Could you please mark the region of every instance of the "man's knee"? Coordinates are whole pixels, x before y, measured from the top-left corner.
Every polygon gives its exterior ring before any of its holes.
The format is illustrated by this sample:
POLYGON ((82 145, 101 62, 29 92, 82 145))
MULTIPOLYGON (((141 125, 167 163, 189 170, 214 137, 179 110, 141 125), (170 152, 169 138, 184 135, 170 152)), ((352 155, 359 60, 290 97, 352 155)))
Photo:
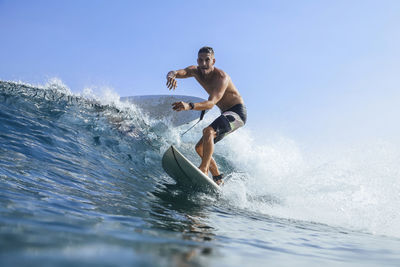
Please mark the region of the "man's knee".
POLYGON ((216 133, 214 129, 210 126, 204 129, 203 130, 203 137, 206 139, 210 139, 210 138, 214 139, 216 137, 216 133))
POLYGON ((202 139, 201 142, 198 142, 195 147, 196 152, 200 155, 202 155, 203 148, 202 145, 202 139))

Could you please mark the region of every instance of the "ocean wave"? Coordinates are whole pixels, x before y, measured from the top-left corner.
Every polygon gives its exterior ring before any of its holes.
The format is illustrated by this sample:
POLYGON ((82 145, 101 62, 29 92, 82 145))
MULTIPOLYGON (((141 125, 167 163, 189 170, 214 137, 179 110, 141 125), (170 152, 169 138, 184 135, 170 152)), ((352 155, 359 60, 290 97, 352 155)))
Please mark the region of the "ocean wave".
MULTIPOLYGON (((59 81, 55 80, 43 86, 0 81, 0 174, 2 181, 2 194, 12 211, 38 214, 67 213, 79 217, 79 211, 91 214, 130 214, 141 222, 146 220, 147 207, 154 197, 171 199, 164 192, 175 192, 178 188, 166 188, 174 183, 161 168, 161 156, 171 143, 177 145, 186 156, 196 164, 201 163, 193 148, 201 134, 201 127, 208 125, 217 114, 211 112, 200 125, 182 137, 181 134, 188 126, 175 127, 144 116, 138 108, 131 104, 119 101, 119 96, 110 92, 103 97, 94 95, 89 89, 80 94, 74 94, 59 81), (43 205, 42 199, 50 206, 43 205)), ((219 203, 227 206, 278 217, 322 223, 356 229, 378 234, 400 236, 397 226, 400 222, 397 212, 399 208, 399 154, 391 144, 369 144, 368 154, 364 147, 350 151, 337 150, 329 153, 304 153, 294 140, 282 137, 269 140, 255 140, 250 129, 243 128, 221 141, 216 147, 214 156, 220 168, 228 177, 219 203)), ((178 197, 175 202, 184 201, 178 197)))

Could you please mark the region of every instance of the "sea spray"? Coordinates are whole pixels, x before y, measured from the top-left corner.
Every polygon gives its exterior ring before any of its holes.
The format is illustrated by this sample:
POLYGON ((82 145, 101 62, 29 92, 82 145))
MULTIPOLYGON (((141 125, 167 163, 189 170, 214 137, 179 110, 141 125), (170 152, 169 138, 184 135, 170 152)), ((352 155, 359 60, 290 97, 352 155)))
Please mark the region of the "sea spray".
POLYGON ((400 207, 400 151, 395 144, 387 142, 368 143, 363 145, 356 144, 352 147, 341 148, 338 145, 334 151, 325 151, 321 148, 316 151, 309 151, 303 153, 293 140, 282 138, 270 139, 269 143, 264 140, 254 140, 251 136, 251 129, 234 133, 226 139, 223 148, 216 148, 216 153, 221 153, 227 157, 232 164, 245 173, 241 179, 230 179, 227 184, 224 197, 238 207, 284 218, 310 221, 346 227, 382 235, 400 236, 400 217, 398 211, 400 207))

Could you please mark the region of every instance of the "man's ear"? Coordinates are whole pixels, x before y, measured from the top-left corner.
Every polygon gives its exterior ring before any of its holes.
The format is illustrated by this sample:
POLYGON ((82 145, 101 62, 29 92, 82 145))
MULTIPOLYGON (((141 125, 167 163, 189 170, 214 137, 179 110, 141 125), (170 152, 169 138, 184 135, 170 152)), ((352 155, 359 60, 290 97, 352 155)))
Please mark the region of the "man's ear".
POLYGON ((217 59, 213 58, 213 66, 215 64, 216 60, 217 59))

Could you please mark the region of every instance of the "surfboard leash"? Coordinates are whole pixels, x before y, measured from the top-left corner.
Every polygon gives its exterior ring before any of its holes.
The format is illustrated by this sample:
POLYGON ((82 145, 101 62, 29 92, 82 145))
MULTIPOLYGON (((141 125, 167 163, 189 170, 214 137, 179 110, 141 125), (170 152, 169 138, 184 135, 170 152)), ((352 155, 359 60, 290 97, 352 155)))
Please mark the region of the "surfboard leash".
POLYGON ((202 110, 200 117, 200 119, 192 126, 182 134, 181 133, 181 137, 193 128, 203 119, 205 114, 205 110, 202 110))

